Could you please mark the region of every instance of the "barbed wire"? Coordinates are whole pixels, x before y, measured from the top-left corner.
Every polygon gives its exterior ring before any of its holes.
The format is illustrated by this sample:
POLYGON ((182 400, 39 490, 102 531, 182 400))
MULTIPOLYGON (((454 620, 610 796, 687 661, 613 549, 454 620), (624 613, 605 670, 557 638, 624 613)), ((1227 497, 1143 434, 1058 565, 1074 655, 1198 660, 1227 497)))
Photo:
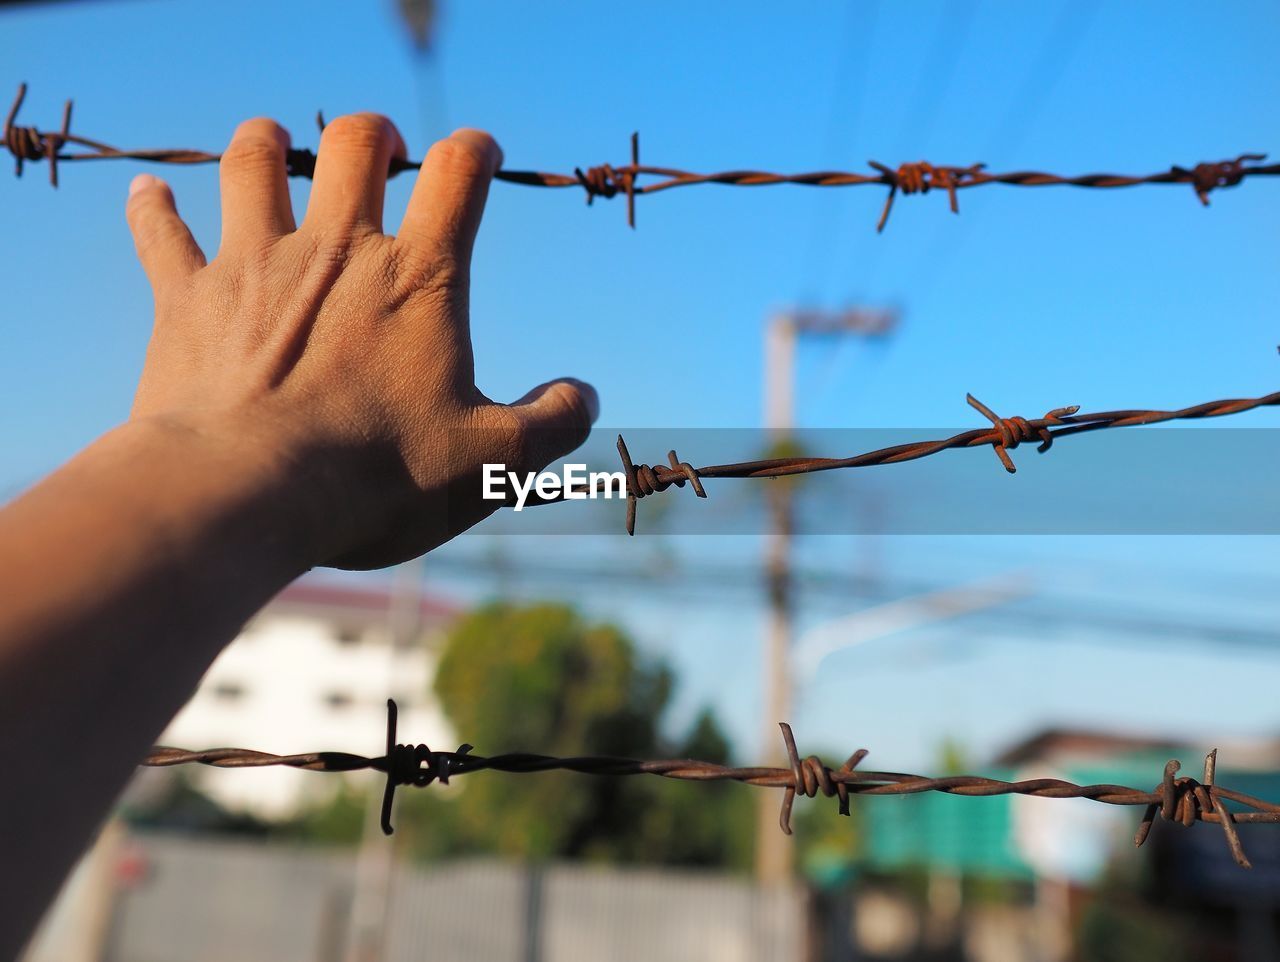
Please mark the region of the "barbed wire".
MULTIPOLYGON (((638 500, 674 486, 682 489, 687 481, 698 498, 707 498, 703 478, 773 478, 904 462, 935 455, 949 449, 991 445, 1008 473, 1017 473, 1009 452, 1025 441, 1039 441, 1037 451, 1044 454, 1058 438, 1080 433, 1163 422, 1227 416, 1266 406, 1280 406, 1280 391, 1260 397, 1212 401, 1176 410, 1122 410, 1080 414, 1078 405, 1053 409, 1037 420, 1018 417, 1002 418, 971 395, 966 395, 967 402, 991 421, 993 427, 968 430, 944 439, 903 443, 843 458, 801 456, 775 458, 696 467, 670 450, 667 464, 634 464, 622 435, 616 441, 625 479, 627 534, 634 535, 638 500)), ((570 485, 548 498, 531 489, 523 502, 527 506, 555 503, 566 500, 571 492, 576 496, 605 493, 609 480, 599 479, 594 483, 570 485)))
MULTIPOLYGON (((1263 164, 1265 153, 1243 153, 1232 159, 1179 166, 1148 175, 1097 173, 1070 176, 1034 171, 990 173, 982 162, 965 166, 939 165, 925 161, 902 163, 895 168, 873 160, 867 161, 873 172, 821 171, 791 174, 746 170, 700 173, 639 163, 639 134, 631 134, 629 164, 615 166, 607 163, 574 170, 572 174, 499 169, 495 179, 524 186, 583 189, 588 205, 598 197, 626 196, 628 225, 635 227, 635 197, 679 187, 708 184, 750 187, 789 184, 822 187, 878 185, 889 189, 876 229, 883 231, 897 195, 926 194, 935 189, 947 193, 951 212, 958 213, 958 190, 995 184, 1024 187, 1063 185, 1105 189, 1154 184, 1188 184, 1206 207, 1212 190, 1239 185, 1247 177, 1280 175, 1280 164, 1263 164), (654 178, 643 184, 641 178, 654 178)), ((28 88, 23 82, 7 114, 3 132, 3 145, 14 158, 16 175, 21 177, 25 163, 43 160, 49 164, 50 184, 58 186, 58 164, 90 160, 127 159, 169 164, 202 164, 219 162, 222 154, 192 149, 122 149, 71 132, 72 101, 65 101, 61 126, 56 131, 18 125, 17 118, 28 88)), ((312 178, 317 155, 308 148, 289 148, 285 160, 289 176, 312 178)), ((389 174, 421 168, 421 161, 393 157, 389 174)), ((317 114, 317 126, 324 128, 323 115, 317 114)))
POLYGON ((1145 807, 1134 840, 1136 847, 1144 844, 1157 817, 1189 827, 1197 821, 1221 824, 1232 858, 1242 867, 1251 868, 1236 829, 1237 824, 1280 823, 1280 805, 1216 784, 1217 748, 1207 753, 1202 780, 1178 775, 1182 763, 1172 759, 1165 765, 1160 783, 1148 791, 1115 784, 1081 785, 1053 777, 1008 781, 973 774, 938 777, 857 769, 869 750, 857 749, 839 769, 832 769, 815 756, 801 757, 790 725, 779 723, 789 767, 735 767, 692 759, 644 760, 610 756, 559 757, 529 753, 511 753, 487 757, 472 754, 473 745, 463 744, 455 751, 433 751, 427 745, 397 744, 397 704, 388 698, 385 754, 375 757, 339 752, 280 755, 247 749, 223 748, 197 752, 157 745, 140 764, 154 768, 198 763, 220 768, 288 767, 321 772, 379 771, 386 776, 381 813, 381 828, 387 836, 395 831, 390 821, 396 788, 402 786, 425 787, 437 781, 447 785, 451 777, 487 770, 517 774, 562 770, 597 776, 653 775, 689 781, 731 781, 784 791, 778 821, 784 834, 792 834, 790 820, 796 796, 837 798, 839 814, 850 815, 850 796, 906 795, 932 792, 971 797, 1015 795, 1057 799, 1080 798, 1111 805, 1145 807), (1247 811, 1231 811, 1226 801, 1246 807, 1247 811))

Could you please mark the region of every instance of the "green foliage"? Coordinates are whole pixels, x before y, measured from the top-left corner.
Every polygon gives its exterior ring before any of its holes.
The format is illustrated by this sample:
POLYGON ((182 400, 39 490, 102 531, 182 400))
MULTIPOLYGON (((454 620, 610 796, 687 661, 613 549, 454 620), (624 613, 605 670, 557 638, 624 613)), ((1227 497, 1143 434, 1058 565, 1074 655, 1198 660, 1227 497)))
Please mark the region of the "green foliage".
MULTIPOLYGON (((354 778, 344 777, 341 786, 332 799, 304 811, 282 828, 282 834, 288 837, 296 837, 327 844, 354 845, 360 841, 364 823, 368 816, 368 797, 363 787, 358 787, 354 778)), ((370 778, 362 774, 359 779, 358 786, 369 785, 370 778)))
POLYGON ((275 827, 248 814, 230 812, 199 790, 186 772, 169 770, 161 787, 142 800, 129 801, 122 804, 119 815, 132 827, 148 829, 178 830, 191 833, 226 834, 253 836, 265 836, 272 833, 275 827))
POLYGON ((943 740, 939 750, 939 774, 943 776, 953 776, 966 773, 972 766, 967 752, 962 743, 954 738, 948 737, 943 740))
POLYGON ((528 750, 549 754, 600 754, 635 755, 656 745, 656 723, 671 694, 672 678, 666 666, 641 664, 631 642, 615 626, 586 624, 573 610, 561 605, 546 604, 523 607, 492 604, 469 615, 451 633, 437 671, 434 690, 453 725, 477 745, 477 751, 528 750))
MULTIPOLYGON (((433 688, 456 731, 475 745, 477 755, 524 751, 564 756, 691 757, 727 763, 729 742, 710 711, 700 712, 685 735, 673 744, 661 736, 660 723, 672 693, 673 677, 668 667, 642 659, 629 638, 617 626, 588 623, 569 607, 555 604, 520 606, 497 604, 478 609, 457 625, 444 645, 433 688)), ((752 830, 752 790, 737 784, 680 782, 647 776, 597 777, 565 772, 516 775, 485 771, 419 792, 402 790, 396 818, 398 840, 421 857, 485 854, 532 860, 567 858, 633 863, 749 867, 752 830)), ((359 836, 363 800, 346 790, 333 803, 300 819, 297 830, 330 841, 351 841, 359 836)))
POLYGON ((1079 957, 1090 962, 1188 962, 1192 959, 1207 957, 1198 950, 1208 948, 1200 943, 1204 935, 1198 931, 1192 918, 1145 904, 1132 897, 1119 897, 1105 889, 1093 900, 1078 930, 1079 957))

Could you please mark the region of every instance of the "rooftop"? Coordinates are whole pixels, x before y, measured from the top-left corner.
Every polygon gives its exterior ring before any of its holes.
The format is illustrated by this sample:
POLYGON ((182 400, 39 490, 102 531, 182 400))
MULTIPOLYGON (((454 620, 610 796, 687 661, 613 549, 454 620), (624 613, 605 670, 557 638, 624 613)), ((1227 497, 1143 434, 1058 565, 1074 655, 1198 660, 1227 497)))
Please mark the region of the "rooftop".
POLYGON ((394 610, 402 606, 413 612, 414 608, 422 622, 449 622, 459 615, 462 609, 451 602, 412 589, 402 597, 394 586, 378 586, 352 583, 327 576, 307 575, 288 586, 270 602, 265 611, 269 613, 306 613, 340 618, 385 619, 394 610))

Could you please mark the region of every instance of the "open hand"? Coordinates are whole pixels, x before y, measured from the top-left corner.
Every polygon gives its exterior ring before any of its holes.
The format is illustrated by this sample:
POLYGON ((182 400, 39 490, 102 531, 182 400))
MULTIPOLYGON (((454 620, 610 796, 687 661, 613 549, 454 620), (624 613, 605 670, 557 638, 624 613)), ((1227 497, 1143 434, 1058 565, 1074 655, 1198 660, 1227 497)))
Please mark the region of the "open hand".
POLYGON ((599 405, 592 387, 570 379, 547 382, 510 406, 491 401, 475 387, 469 324, 469 267, 490 183, 503 158, 495 140, 480 131, 462 129, 432 147, 423 163, 398 237, 382 232, 384 194, 391 157, 404 155, 404 142, 389 120, 371 113, 334 119, 323 131, 306 216, 296 227, 286 182, 287 132, 271 120, 253 119, 240 125, 221 161, 223 228, 220 252, 209 264, 177 212, 169 186, 151 175, 140 175, 131 186, 127 216, 156 300, 155 325, 132 414, 243 454, 246 463, 270 459, 302 501, 309 526, 309 563, 374 568, 413 557, 449 539, 491 513, 497 502, 481 500, 481 464, 502 461, 516 470, 539 470, 585 441, 599 405))

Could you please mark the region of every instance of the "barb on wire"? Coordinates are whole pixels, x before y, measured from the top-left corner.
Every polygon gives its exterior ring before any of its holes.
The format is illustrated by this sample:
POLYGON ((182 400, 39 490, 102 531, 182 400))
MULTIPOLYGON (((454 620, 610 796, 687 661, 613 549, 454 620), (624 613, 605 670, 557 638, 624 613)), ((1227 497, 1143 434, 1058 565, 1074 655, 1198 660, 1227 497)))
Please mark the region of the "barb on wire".
POLYGON ((1156 817, 1189 826, 1197 821, 1221 824, 1230 852, 1239 866, 1250 868, 1235 826, 1244 823, 1280 824, 1280 806, 1216 784, 1216 749, 1206 757, 1203 780, 1178 775, 1180 761, 1168 761, 1161 781, 1150 792, 1115 784, 1081 785, 1051 777, 1013 781, 970 775, 933 778, 918 775, 857 769, 868 752, 859 748, 839 769, 831 769, 816 756, 801 757, 790 725, 780 723, 788 767, 734 767, 692 759, 644 760, 606 756, 557 757, 530 753, 511 753, 488 757, 471 754, 472 746, 463 744, 456 752, 433 751, 425 745, 396 744, 397 707, 389 698, 385 755, 374 757, 328 752, 284 756, 232 747, 198 752, 157 745, 142 762, 145 766, 168 766, 196 763, 225 768, 280 766, 331 773, 373 769, 386 775, 381 824, 386 835, 392 834, 391 815, 395 789, 400 786, 424 787, 436 781, 447 784, 450 777, 486 770, 517 774, 564 770, 597 776, 652 775, 690 781, 738 781, 752 786, 783 789, 779 821, 783 833, 792 834, 790 822, 795 796, 837 798, 839 814, 848 815, 851 795, 906 795, 932 791, 974 798, 1013 794, 1053 799, 1082 798, 1112 805, 1144 807, 1134 842, 1139 847, 1146 841, 1156 817), (1235 812, 1226 806, 1229 800, 1248 810, 1235 812))
MULTIPOLYGON (((1039 441, 1037 451, 1044 454, 1058 438, 1086 432, 1178 420, 1228 416, 1261 407, 1280 405, 1280 391, 1256 398, 1217 400, 1175 410, 1122 410, 1080 414, 1078 406, 1055 408, 1036 420, 1019 417, 1002 418, 970 394, 967 402, 993 423, 990 428, 972 429, 944 439, 899 444, 843 458, 805 456, 768 459, 696 467, 669 451, 667 465, 634 464, 623 438, 618 436, 617 446, 626 482, 626 531, 634 535, 638 500, 673 486, 682 488, 688 481, 698 498, 707 498, 702 478, 774 478, 834 470, 898 463, 935 455, 949 449, 990 446, 1008 473, 1017 473, 1009 452, 1025 441, 1039 441)), ((591 494, 593 485, 572 485, 545 499, 531 493, 526 502, 529 506, 564 501, 571 494, 591 494)), ((608 482, 601 480, 593 488, 599 495, 608 482)))
MULTIPOLYGON (((1280 173, 1280 164, 1263 164, 1266 154, 1248 152, 1228 160, 1199 163, 1189 168, 1176 165, 1148 176, 1101 173, 1068 176, 1032 171, 989 173, 981 163, 964 166, 937 165, 925 161, 904 163, 894 168, 873 160, 868 162, 873 172, 820 171, 789 175, 755 170, 734 170, 707 174, 640 163, 638 134, 631 135, 630 163, 620 166, 606 164, 574 169, 573 174, 499 170, 495 178, 511 183, 546 188, 577 188, 584 191, 589 205, 598 197, 626 196, 628 225, 635 227, 635 197, 674 188, 704 184, 751 186, 790 184, 823 187, 878 185, 889 190, 876 230, 884 229, 897 194, 925 194, 934 189, 946 192, 952 213, 958 213, 957 190, 993 184, 1027 187, 1066 185, 1088 188, 1114 188, 1150 184, 1188 184, 1205 206, 1213 189, 1236 186, 1249 176, 1274 176, 1280 173)), ((71 101, 66 101, 61 127, 54 132, 19 125, 16 120, 28 87, 21 83, 5 121, 3 145, 15 159, 15 171, 20 177, 26 162, 48 161, 51 185, 58 185, 58 165, 65 162, 107 159, 132 159, 158 163, 197 164, 218 162, 221 154, 189 149, 122 149, 70 132, 71 101)), ((308 148, 290 148, 285 161, 290 176, 313 177, 316 155, 308 148)), ((420 168, 421 162, 394 157, 389 173, 420 168)))

